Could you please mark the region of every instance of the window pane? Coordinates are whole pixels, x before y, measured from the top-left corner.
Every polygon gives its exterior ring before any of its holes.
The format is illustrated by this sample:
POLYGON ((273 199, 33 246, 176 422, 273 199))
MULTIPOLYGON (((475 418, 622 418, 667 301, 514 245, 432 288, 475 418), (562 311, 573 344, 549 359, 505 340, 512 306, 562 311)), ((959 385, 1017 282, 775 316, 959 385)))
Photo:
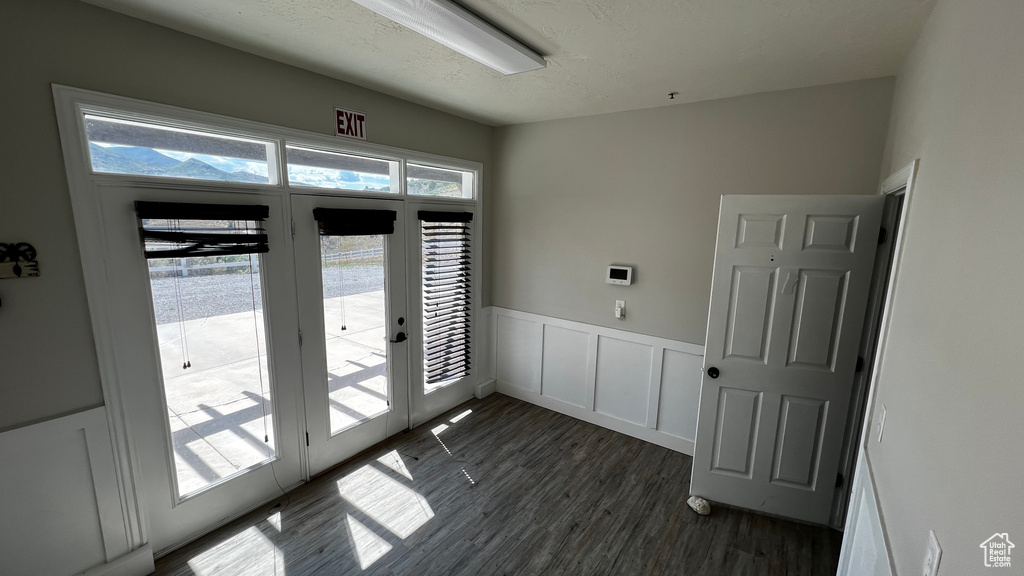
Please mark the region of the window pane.
POLYGON ((332 435, 386 412, 388 408, 388 383, 386 337, 384 257, 384 235, 369 236, 321 236, 321 252, 329 407, 332 435))
POLYGON ((150 259, 149 270, 164 386, 180 495, 185 496, 241 471, 272 459, 275 455, 275 450, 265 328, 257 255, 251 257, 256 269, 251 269, 249 254, 175 259, 150 259))
POLYGON ((391 174, 397 171, 397 162, 344 154, 287 146, 288 179, 291 185, 323 188, 392 193, 391 174))
POLYGON ((92 166, 95 172, 218 181, 258 183, 270 184, 268 161, 271 143, 166 127, 151 124, 85 115, 85 122, 92 166))
POLYGON ((407 188, 408 194, 413 195, 458 198, 473 198, 473 179, 474 173, 467 171, 461 171, 411 164, 407 164, 407 188))

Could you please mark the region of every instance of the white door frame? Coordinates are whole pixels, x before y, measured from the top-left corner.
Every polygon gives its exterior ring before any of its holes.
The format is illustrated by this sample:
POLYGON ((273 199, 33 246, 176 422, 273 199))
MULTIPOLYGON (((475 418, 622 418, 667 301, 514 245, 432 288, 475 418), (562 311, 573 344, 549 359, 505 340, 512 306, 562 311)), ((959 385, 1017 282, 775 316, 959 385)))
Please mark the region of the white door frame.
POLYGON ((397 332, 408 332, 408 325, 399 326, 395 320, 399 317, 409 318, 408 294, 410 283, 407 278, 407 248, 405 238, 406 203, 399 198, 371 199, 296 193, 291 196, 294 261, 298 301, 299 327, 302 331, 302 395, 306 410, 306 466, 304 472, 306 479, 324 472, 408 427, 409 353, 409 344, 394 342, 397 332), (387 355, 388 403, 387 412, 359 422, 336 433, 332 433, 328 405, 330 400, 322 387, 327 385, 325 377, 327 355, 324 338, 323 295, 321 277, 320 240, 312 213, 312 208, 340 208, 356 210, 394 210, 397 215, 394 233, 386 236, 385 253, 385 332, 387 355), (311 242, 315 242, 316 254, 299 252, 313 249, 311 242))
MULTIPOLYGON (((389 197, 374 193, 290 187, 283 176, 276 184, 247 184, 177 181, 174 185, 191 190, 230 191, 251 190, 288 197, 292 192, 334 194, 357 198, 399 197, 407 202, 410 211, 415 203, 434 204, 440 209, 456 210, 467 207, 475 212, 477 240, 475 250, 479 250, 484 222, 484 172, 482 163, 360 141, 352 141, 332 136, 71 87, 53 84, 52 89, 81 259, 103 397, 110 432, 123 521, 130 550, 146 549, 150 540, 149 520, 141 493, 148 489, 142 482, 136 444, 129 433, 123 386, 117 376, 117 352, 110 338, 112 315, 116 313, 104 298, 109 284, 103 274, 91 273, 92 264, 104 262, 103 243, 95 241, 104 237, 96 188, 99 182, 118 182, 138 187, 166 186, 167 179, 139 176, 93 174, 81 113, 83 109, 108 110, 119 115, 161 118, 184 126, 199 125, 213 126, 224 131, 278 141, 277 156, 267 160, 278 169, 284 165, 284 143, 298 143, 340 152, 394 159, 402 165, 411 162, 471 171, 476 174, 474 199, 437 199, 406 195, 404 177, 398 194, 389 197)), ((212 530, 249 512, 244 510, 207 529, 212 530)), ((477 287, 482 277, 478 252, 475 276, 477 287)), ((475 318, 480 318, 480 299, 477 295, 473 304, 475 318)), ((474 325, 473 336, 479 343, 485 334, 474 325)), ((474 378, 481 379, 484 373, 476 369, 474 378)), ((465 398, 472 397, 473 381, 465 398)), ((286 210, 290 218, 290 202, 286 202, 286 210)), ((303 465, 305 470, 305 451, 302 451, 303 465)))
MULTIPOLYGON (((880 186, 879 193, 885 195, 904 190, 904 200, 896 233, 896 244, 893 250, 892 262, 879 326, 864 410, 865 415, 854 459, 854 476, 849 486, 859 486, 866 483, 870 486, 870 493, 874 494, 874 484, 867 448, 874 426, 875 397, 885 355, 899 277, 910 214, 910 209, 921 159, 916 159, 885 179, 880 186)), ((845 512, 844 535, 840 566, 844 566, 850 559, 842 558, 848 554, 857 520, 858 507, 848 506, 845 512)), ((880 532, 884 540, 885 551, 891 572, 895 573, 883 514, 879 506, 878 512, 880 532)))

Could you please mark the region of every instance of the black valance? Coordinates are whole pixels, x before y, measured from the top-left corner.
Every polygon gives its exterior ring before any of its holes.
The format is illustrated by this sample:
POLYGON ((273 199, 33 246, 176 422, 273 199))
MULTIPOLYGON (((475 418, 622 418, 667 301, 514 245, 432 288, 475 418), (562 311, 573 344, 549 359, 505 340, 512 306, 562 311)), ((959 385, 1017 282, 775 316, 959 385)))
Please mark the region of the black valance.
POLYGON ((250 220, 261 221, 266 219, 269 215, 269 207, 265 205, 235 205, 136 201, 135 206, 137 216, 141 219, 164 219, 181 220, 185 219, 204 220, 232 220, 237 221, 250 220))
POLYGON ((144 254, 147 259, 197 257, 265 253, 269 251, 268 237, 263 227, 263 220, 269 216, 269 207, 264 205, 239 205, 201 204, 137 201, 135 205, 136 213, 140 221, 140 234, 144 247, 144 254))
POLYGON ((315 208, 313 212, 314 217, 318 223, 319 233, 323 236, 355 236, 393 234, 397 213, 391 210, 315 208))
POLYGON ((458 212, 438 211, 420 210, 418 213, 418 219, 425 222, 471 222, 473 218, 473 212, 458 212))

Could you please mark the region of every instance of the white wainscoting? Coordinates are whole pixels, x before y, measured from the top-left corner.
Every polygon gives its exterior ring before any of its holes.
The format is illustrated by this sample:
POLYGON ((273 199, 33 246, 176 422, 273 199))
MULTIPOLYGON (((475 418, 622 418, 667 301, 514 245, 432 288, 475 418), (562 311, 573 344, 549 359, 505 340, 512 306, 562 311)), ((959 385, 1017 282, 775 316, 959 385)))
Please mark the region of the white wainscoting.
POLYGON ((852 489, 837 576, 859 576, 863 575, 882 576, 891 576, 895 573, 892 567, 882 517, 876 496, 868 458, 861 452, 857 465, 852 489))
POLYGON ((489 377, 496 379, 499 392, 650 442, 691 455, 694 447, 703 360, 703 346, 497 307, 483 309, 489 335, 486 367, 489 377))
POLYGON ((105 409, 101 407, 1 433, 0 438, 0 507, 4 519, 0 524, 0 573, 13 576, 92 574, 144 575, 153 571, 153 555, 147 547, 131 552, 125 524, 105 409))

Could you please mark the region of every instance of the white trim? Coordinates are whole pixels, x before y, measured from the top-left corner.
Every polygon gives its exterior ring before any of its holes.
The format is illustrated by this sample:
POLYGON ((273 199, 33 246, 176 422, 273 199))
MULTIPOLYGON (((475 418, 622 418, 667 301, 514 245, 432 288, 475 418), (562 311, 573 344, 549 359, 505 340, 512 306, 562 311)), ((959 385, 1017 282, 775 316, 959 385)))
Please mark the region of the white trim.
POLYGON ((704 355, 704 346, 696 344, 612 328, 552 317, 495 306, 490 306, 487 311, 493 314, 524 320, 538 322, 548 325, 628 341, 677 351, 695 355, 704 355))
POLYGON ((890 551, 889 540, 881 508, 878 502, 872 470, 866 453, 860 454, 851 493, 851 500, 848 512, 848 520, 840 555, 837 576, 861 576, 865 567, 861 564, 857 573, 853 571, 852 564, 857 561, 867 559, 858 557, 859 554, 872 554, 877 558, 880 552, 885 556, 885 563, 889 573, 878 573, 875 566, 871 566, 873 576, 891 576, 896 573, 894 562, 890 551), (857 545, 867 543, 872 547, 868 550, 853 549, 857 545), (859 535, 867 533, 862 539, 859 535), (861 522, 867 520, 867 525, 861 522))
MULTIPOLYGON (((64 449, 74 450, 76 446, 82 446, 82 452, 77 455, 88 465, 88 477, 73 479, 90 487, 93 502, 79 501, 82 510, 94 509, 96 514, 94 524, 90 514, 74 508, 62 511, 68 524, 79 528, 79 533, 72 534, 75 546, 90 545, 95 541, 101 548, 95 552, 109 562, 132 551, 123 513, 114 455, 105 407, 102 406, 9 430, 0 434, 0 460, 13 471, 30 470, 53 477, 65 475, 65 460, 54 460, 53 447, 60 446, 64 449)), ((45 538, 48 534, 33 534, 39 530, 29 525, 9 527, 21 536, 5 530, 3 537, 9 544, 23 543, 24 538, 45 538)), ((15 509, 10 511, 17 517, 29 511, 52 508, 52 503, 32 498, 13 501, 15 509)), ((59 550, 50 551, 45 546, 64 546, 69 542, 37 542, 58 559, 66 559, 65 553, 59 550)), ((17 572, 19 567, 10 563, 17 562, 17 556, 0 563, 17 572)), ((21 490, 26 486, 12 485, 4 489, 21 490)))
POLYGON ((651 429, 657 429, 662 375, 663 370, 664 352, 665 348, 656 346, 653 350, 648 393, 648 405, 646 422, 646 426, 651 429))
MULTIPOLYGON (((871 497, 875 502, 879 518, 883 518, 881 507, 875 498, 874 484, 867 452, 867 447, 874 424, 875 397, 884 359, 895 296, 898 288, 899 272, 902 261, 911 204, 919 167, 920 160, 916 159, 884 180, 879 187, 879 194, 886 195, 905 189, 896 237, 892 260, 875 350, 864 409, 865 413, 856 452, 857 457, 854 467, 854 475, 851 491, 851 501, 847 506, 844 528, 843 553, 840 561, 842 566, 850 562, 848 548, 851 546, 858 508, 853 502, 858 487, 866 482, 870 485, 871 497)), ((888 539, 882 520, 882 529, 890 568, 893 559, 889 554, 888 539)))
MULTIPOLYGON (((131 435, 131 416, 125 408, 125 392, 118 376, 119 359, 112 338, 113 305, 107 301, 108 283, 103 271, 105 234, 102 224, 99 191, 101 187, 148 188, 173 188, 187 191, 249 193, 279 196, 283 201, 286 218, 291 218, 288 196, 295 194, 404 201, 409 206, 432 206, 469 209, 475 213, 474 279, 480 278, 483 219, 484 172, 482 163, 326 135, 54 84, 52 88, 83 269, 93 337, 96 345, 107 423, 113 448, 112 483, 117 487, 128 550, 150 543, 149 526, 142 492, 145 488, 136 447, 131 435), (129 119, 157 121, 162 124, 266 141, 273 146, 273 158, 268 158, 269 169, 280 171, 274 184, 214 182, 141 176, 93 173, 84 129, 83 110, 129 119), (290 186, 287 181, 286 148, 288 144, 363 156, 371 156, 398 163, 398 184, 396 192, 382 193, 290 186), (461 199, 410 196, 405 193, 405 165, 409 161, 475 173, 474 199, 461 199)), ((474 309, 479 313, 480 283, 474 282, 474 309)), ((467 381, 465 397, 473 393, 467 381)), ((305 466, 304 453, 299 462, 305 466)))
POLYGON ((598 412, 591 411, 581 407, 519 388, 505 385, 499 382, 497 386, 498 392, 577 419, 642 440, 691 456, 693 455, 694 440, 681 438, 638 425, 598 412))
MULTIPOLYGON (((659 410, 662 400, 663 375, 665 351, 669 350, 698 357, 689 385, 699 388, 704 346, 611 328, 493 306, 483 310, 490 333, 486 352, 491 359, 490 369, 495 370, 502 343, 498 341, 497 331, 498 317, 520 320, 539 326, 536 337, 541 340, 536 357, 530 357, 525 361, 538 364, 539 382, 531 382, 528 388, 497 380, 496 387, 498 392, 643 440, 690 455, 693 455, 694 439, 674 435, 659 429, 659 410), (602 353, 598 343, 601 338, 610 338, 651 347, 651 366, 645 382, 625 383, 644 394, 643 404, 646 415, 639 423, 596 411, 596 390, 598 357, 602 353), (550 326, 587 334, 585 372, 578 373, 582 386, 583 405, 553 397, 544 389, 542 372, 545 359, 543 342, 545 328, 550 326)), ((698 404, 675 408, 679 411, 691 410, 695 424, 698 404)), ((494 381, 495 376, 492 371, 490 378, 484 385, 494 381)))
POLYGON ((475 387, 475 398, 481 399, 497 391, 497 382, 493 379, 487 379, 475 387))
POLYGON ((899 272, 902 261, 910 212, 910 208, 920 161, 916 159, 883 181, 880 187, 880 194, 889 194, 905 187, 904 199, 897 231, 892 263, 879 330, 878 341, 876 345, 872 371, 868 387, 868 395, 865 404, 866 414, 857 451, 858 455, 866 453, 868 440, 873 423, 874 397, 884 358, 892 315, 892 310, 899 281, 899 272))
POLYGON ((80 576, 145 576, 155 571, 154 558, 152 549, 148 544, 138 549, 106 563, 82 572, 80 576))

